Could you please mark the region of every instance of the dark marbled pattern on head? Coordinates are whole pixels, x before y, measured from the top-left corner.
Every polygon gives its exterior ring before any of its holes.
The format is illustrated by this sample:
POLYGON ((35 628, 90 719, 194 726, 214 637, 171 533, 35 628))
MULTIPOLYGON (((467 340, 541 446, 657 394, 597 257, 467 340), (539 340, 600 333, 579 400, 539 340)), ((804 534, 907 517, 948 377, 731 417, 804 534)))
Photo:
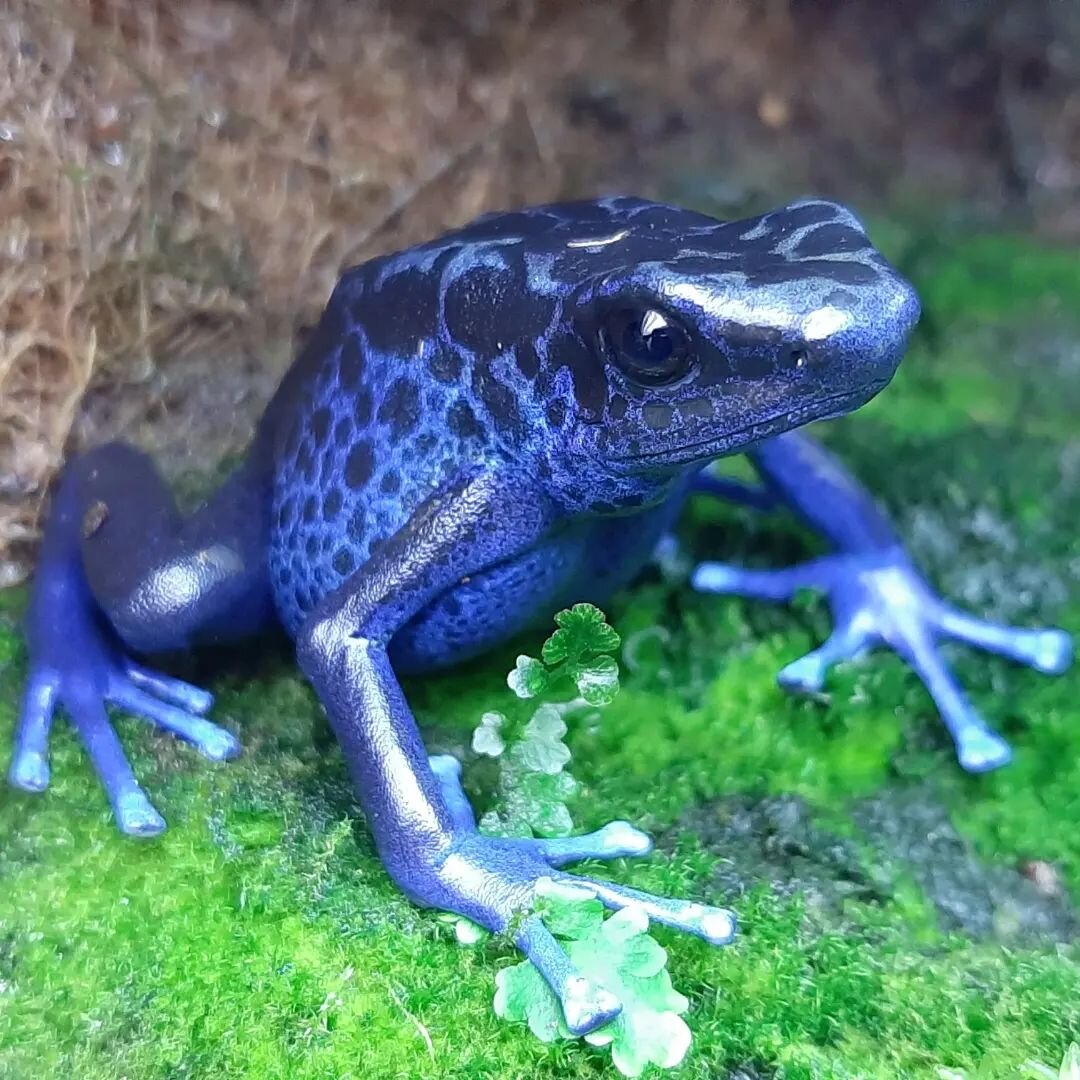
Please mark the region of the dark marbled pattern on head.
POLYGON ((343 275, 314 334, 268 412, 277 453, 272 567, 279 611, 294 631, 315 602, 374 557, 428 497, 463 472, 503 460, 525 468, 571 514, 620 515, 657 504, 686 463, 736 448, 747 440, 824 413, 836 394, 865 390, 888 375, 915 308, 908 289, 874 250, 856 218, 840 205, 808 200, 745 221, 727 222, 639 198, 617 197, 489 215, 427 244, 375 259, 343 275), (620 306, 664 311, 691 333, 696 365, 671 387, 646 386, 627 377, 603 345, 604 313, 620 306))

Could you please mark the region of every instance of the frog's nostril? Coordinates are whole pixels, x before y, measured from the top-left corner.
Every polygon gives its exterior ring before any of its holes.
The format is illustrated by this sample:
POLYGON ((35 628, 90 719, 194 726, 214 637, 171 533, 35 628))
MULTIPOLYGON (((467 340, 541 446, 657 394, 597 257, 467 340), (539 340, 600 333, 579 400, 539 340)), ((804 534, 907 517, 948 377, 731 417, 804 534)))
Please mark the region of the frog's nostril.
POLYGON ((799 345, 787 345, 781 348, 778 359, 782 370, 799 370, 807 366, 812 360, 810 351, 807 347, 799 345))

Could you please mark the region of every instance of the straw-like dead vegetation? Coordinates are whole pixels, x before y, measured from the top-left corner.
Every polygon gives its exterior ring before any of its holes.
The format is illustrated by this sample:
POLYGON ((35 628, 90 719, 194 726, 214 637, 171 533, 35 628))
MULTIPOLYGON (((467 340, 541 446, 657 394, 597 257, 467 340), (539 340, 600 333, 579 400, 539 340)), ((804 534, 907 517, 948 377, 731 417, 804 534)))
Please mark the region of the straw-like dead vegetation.
MULTIPOLYGON (((958 20, 924 48, 915 29, 903 41, 879 19, 896 48, 876 51, 856 5, 628 0, 464 0, 455 4, 404 0, 295 0, 285 3, 201 0, 7 0, 0 12, 0 585, 23 575, 49 481, 66 451, 120 433, 159 453, 166 472, 209 463, 243 443, 257 410, 292 354, 295 332, 314 321, 339 269, 378 251, 424 237, 491 207, 590 189, 603 176, 609 186, 645 188, 657 175, 706 176, 709 197, 739 203, 795 186, 842 194, 944 169, 954 188, 999 186, 998 146, 1015 146, 1007 178, 1013 184, 1080 185, 1063 154, 1046 156, 1049 134, 1080 129, 1080 95, 1040 113, 1022 70, 998 61, 978 19, 958 20), (963 99, 932 112, 905 73, 910 68, 945 85, 953 55, 966 63, 964 78, 1014 90, 1001 139, 993 116, 964 124, 963 99)), ((1048 51, 1042 76, 1058 86, 1068 65, 1048 51)), ((938 0, 905 5, 933 15, 938 0)))

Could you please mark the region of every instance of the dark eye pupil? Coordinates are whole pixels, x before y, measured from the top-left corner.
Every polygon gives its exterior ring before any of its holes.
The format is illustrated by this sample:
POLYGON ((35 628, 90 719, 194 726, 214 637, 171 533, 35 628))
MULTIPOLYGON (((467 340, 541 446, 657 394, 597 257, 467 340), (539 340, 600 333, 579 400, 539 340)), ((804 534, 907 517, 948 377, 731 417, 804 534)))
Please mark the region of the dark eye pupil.
POLYGON ((686 373, 692 360, 687 332, 656 309, 643 312, 626 311, 618 315, 608 326, 607 337, 613 358, 629 377, 655 386, 676 381, 686 373))

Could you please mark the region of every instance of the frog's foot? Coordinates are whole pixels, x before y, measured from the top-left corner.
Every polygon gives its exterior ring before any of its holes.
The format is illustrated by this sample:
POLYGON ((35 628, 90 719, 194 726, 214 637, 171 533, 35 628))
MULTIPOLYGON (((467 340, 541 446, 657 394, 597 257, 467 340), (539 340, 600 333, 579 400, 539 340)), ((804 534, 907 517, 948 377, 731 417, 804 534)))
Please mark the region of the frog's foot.
POLYGON ((817 588, 825 591, 835 618, 835 631, 823 645, 783 668, 777 681, 788 690, 813 692, 821 690, 829 667, 882 644, 892 648, 911 665, 931 694, 953 739, 961 766, 971 772, 985 772, 1007 763, 1012 755, 1007 743, 988 727, 972 706, 939 653, 938 642, 942 637, 960 640, 1050 674, 1062 673, 1072 661, 1073 648, 1070 636, 1057 628, 1029 629, 1006 627, 981 620, 948 606, 934 594, 903 553, 893 548, 862 554, 837 554, 794 567, 773 571, 746 570, 718 563, 700 563, 692 578, 694 586, 703 591, 729 593, 779 601, 788 599, 800 588, 817 588))
MULTIPOLYGON (((460 764, 451 755, 442 755, 429 759, 459 836, 419 891, 420 898, 437 906, 446 906, 494 930, 504 930, 536 897, 554 891, 573 897, 598 898, 606 907, 617 910, 634 904, 655 921, 695 935, 717 946, 729 943, 735 932, 735 917, 730 911, 701 904, 666 898, 586 876, 571 875, 558 869, 567 863, 583 859, 609 859, 647 854, 652 848, 650 837, 626 822, 615 821, 588 835, 547 839, 497 838, 478 833, 460 781, 460 764)), ((561 1002, 568 1027, 575 1035, 592 1031, 614 1018, 622 1008, 617 997, 583 977, 538 916, 530 913, 517 926, 514 940, 550 985, 561 1002)))
POLYGON ((192 743, 205 757, 221 761, 237 756, 239 745, 231 733, 203 718, 213 701, 212 695, 194 686, 153 671, 113 652, 95 635, 84 641, 85 650, 64 650, 66 662, 62 666, 45 662, 32 664, 19 715, 8 776, 11 784, 28 791, 43 791, 49 784, 48 740, 55 708, 62 704, 86 748, 112 806, 119 829, 130 835, 149 836, 162 832, 166 824, 137 782, 105 709, 108 702, 192 743))

